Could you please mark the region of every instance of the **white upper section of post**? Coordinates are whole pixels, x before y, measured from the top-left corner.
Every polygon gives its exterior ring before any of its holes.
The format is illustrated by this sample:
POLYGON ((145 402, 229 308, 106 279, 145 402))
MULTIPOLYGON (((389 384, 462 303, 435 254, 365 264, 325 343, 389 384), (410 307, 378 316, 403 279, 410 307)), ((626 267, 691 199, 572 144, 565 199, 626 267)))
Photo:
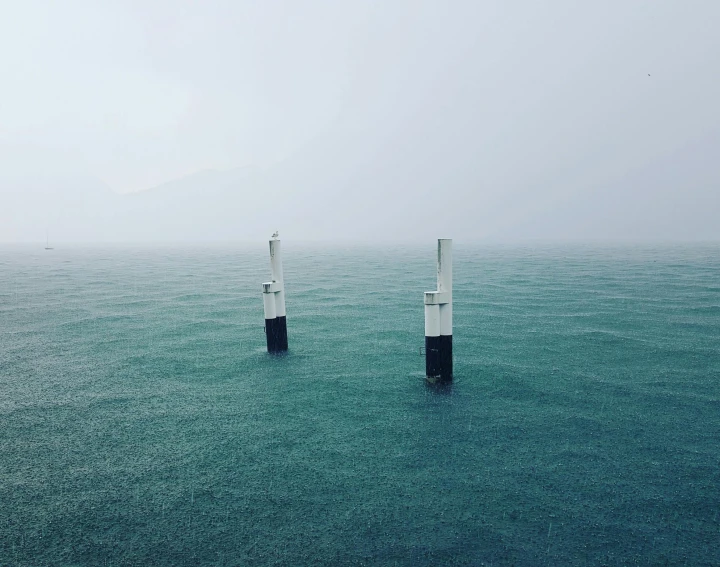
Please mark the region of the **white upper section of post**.
POLYGON ((452 293, 452 239, 438 239, 437 281, 438 291, 452 293))
POLYGON ((452 335, 452 239, 438 239, 437 273, 437 291, 424 292, 426 336, 452 335))
POLYGON ((265 310, 266 318, 282 317, 286 316, 282 260, 281 249, 281 241, 274 237, 269 243, 271 267, 271 282, 262 283, 265 303, 265 310))
POLYGON ((269 240, 271 265, 271 273, 272 281, 282 284, 283 280, 282 255, 281 254, 281 241, 278 239, 269 240))
POLYGON ((425 304, 431 305, 436 304, 442 305, 452 303, 452 239, 438 239, 438 246, 437 269, 437 290, 433 291, 425 292, 425 304))

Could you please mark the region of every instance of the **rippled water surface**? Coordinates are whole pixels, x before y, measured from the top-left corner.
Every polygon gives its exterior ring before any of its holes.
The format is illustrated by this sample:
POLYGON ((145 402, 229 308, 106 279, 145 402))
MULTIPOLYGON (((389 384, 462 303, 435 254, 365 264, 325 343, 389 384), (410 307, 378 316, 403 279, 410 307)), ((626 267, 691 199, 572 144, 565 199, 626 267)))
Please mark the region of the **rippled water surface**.
POLYGON ((472 248, 455 245, 454 338, 456 378, 450 390, 430 390, 424 383, 422 291, 435 288, 435 248, 314 248, 284 244, 290 353, 276 358, 265 353, 260 283, 270 276, 266 247, 107 248, 4 246, 0 256, 0 565, 720 565, 720 250, 719 246, 472 248))

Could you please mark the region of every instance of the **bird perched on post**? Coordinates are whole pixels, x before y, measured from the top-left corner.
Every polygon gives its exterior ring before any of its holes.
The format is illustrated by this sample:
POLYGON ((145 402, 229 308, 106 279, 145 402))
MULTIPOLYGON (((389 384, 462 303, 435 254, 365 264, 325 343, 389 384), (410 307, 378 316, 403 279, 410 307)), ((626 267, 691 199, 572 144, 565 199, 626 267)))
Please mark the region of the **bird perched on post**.
POLYGON ((279 231, 275 231, 272 236, 272 238, 278 238, 279 234, 279 231))

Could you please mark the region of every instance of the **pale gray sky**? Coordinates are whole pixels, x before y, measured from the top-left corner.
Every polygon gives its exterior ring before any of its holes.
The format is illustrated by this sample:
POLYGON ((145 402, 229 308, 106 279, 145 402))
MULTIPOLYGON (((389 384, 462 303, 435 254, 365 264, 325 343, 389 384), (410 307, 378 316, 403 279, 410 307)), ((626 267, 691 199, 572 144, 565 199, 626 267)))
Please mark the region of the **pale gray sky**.
POLYGON ((718 1, 438 1, 276 2, 145 0, 0 1, 0 241, 37 240, 51 229, 57 240, 158 238, 245 239, 282 227, 298 238, 325 238, 340 228, 355 239, 401 234, 424 239, 445 235, 471 239, 518 237, 585 238, 720 238, 720 38, 718 1), (113 195, 145 190, 203 170, 229 170, 254 165, 252 176, 229 173, 194 186, 186 181, 187 210, 168 209, 161 199, 172 199, 173 184, 155 193, 152 208, 137 198, 113 195), (275 217, 268 215, 256 193, 265 191, 285 200, 275 217), (193 199, 203 199, 204 221, 191 218, 198 206, 193 199), (228 208, 237 208, 235 228, 231 216, 218 228, 228 208), (133 232, 140 208, 144 230, 133 232))

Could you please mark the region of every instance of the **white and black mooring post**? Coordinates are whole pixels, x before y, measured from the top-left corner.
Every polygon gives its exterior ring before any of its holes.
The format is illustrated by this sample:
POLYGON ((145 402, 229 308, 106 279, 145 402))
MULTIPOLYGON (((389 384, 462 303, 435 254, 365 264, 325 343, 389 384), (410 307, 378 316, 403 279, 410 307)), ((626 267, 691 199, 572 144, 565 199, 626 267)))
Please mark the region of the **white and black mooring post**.
POLYGON ((265 329, 268 352, 273 353, 288 351, 288 345, 282 262, 281 251, 281 242, 277 237, 277 231, 269 242, 271 266, 271 281, 262 284, 265 321, 265 329))
POLYGON ((437 255, 437 290, 424 293, 425 312, 425 342, 426 364, 426 377, 429 382, 451 381, 453 373, 452 340, 452 239, 439 239, 437 255))

